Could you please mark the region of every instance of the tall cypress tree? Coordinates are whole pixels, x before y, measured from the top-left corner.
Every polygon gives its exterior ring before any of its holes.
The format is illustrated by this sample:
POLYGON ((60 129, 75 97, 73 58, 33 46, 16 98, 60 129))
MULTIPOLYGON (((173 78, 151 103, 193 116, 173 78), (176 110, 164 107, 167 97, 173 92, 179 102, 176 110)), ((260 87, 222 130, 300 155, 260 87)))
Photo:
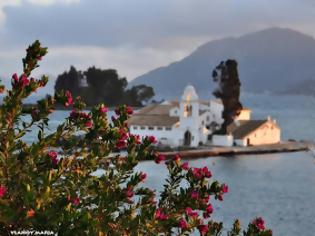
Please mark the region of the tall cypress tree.
POLYGON ((224 120, 220 130, 217 132, 220 134, 227 134, 227 128, 234 120, 240 113, 242 109, 242 105, 239 100, 240 96, 240 88, 241 84, 239 79, 237 67, 237 61, 229 59, 229 60, 221 62, 213 71, 212 76, 214 81, 218 83, 218 87, 213 93, 214 97, 221 99, 224 107, 224 109, 222 113, 222 117, 224 120))

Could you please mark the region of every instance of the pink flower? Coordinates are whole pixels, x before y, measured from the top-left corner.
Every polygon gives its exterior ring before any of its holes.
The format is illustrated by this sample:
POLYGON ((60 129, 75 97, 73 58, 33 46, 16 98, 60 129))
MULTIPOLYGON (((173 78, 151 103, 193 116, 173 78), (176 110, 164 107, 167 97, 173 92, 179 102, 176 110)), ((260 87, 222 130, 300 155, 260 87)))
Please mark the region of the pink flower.
POLYGON ((207 167, 202 167, 204 168, 193 168, 192 171, 193 176, 197 179, 200 179, 204 177, 209 178, 212 176, 211 172, 209 171, 207 167))
POLYGON ((106 107, 102 104, 99 109, 99 112, 104 114, 104 113, 108 112, 108 108, 106 107))
POLYGON ((193 176, 197 179, 201 179, 203 176, 200 170, 202 169, 199 168, 193 168, 192 170, 193 176))
POLYGON ((42 61, 42 56, 38 56, 36 59, 40 61, 41 59, 42 61))
POLYGON ((20 79, 20 83, 22 87, 23 87, 27 86, 30 82, 26 75, 24 74, 23 74, 20 79))
POLYGON ((4 197, 5 193, 7 192, 7 188, 3 185, 0 185, 0 198, 4 197))
POLYGON ((208 214, 212 214, 213 210, 213 208, 211 204, 209 204, 206 209, 206 211, 208 214))
POLYGON ((264 222, 265 224, 264 220, 260 217, 257 218, 252 221, 252 225, 253 224, 261 231, 265 230, 264 222))
POLYGON ((155 137, 153 136, 148 136, 147 138, 150 143, 156 143, 157 141, 155 137))
POLYGON ((58 164, 57 153, 58 152, 53 151, 49 151, 48 155, 50 158, 53 164, 56 165, 58 164))
POLYGON ((206 204, 208 203, 210 199, 210 195, 209 195, 204 198, 202 200, 203 203, 206 204))
POLYGON ((198 199, 199 195, 198 191, 196 191, 194 190, 191 194, 191 198, 194 199, 198 199))
POLYGON ((185 209, 186 214, 191 217, 197 217, 198 216, 198 212, 192 210, 192 208, 188 207, 185 209))
POLYGON ((126 109, 126 111, 128 115, 132 115, 133 113, 133 109, 129 106, 127 106, 126 109))
POLYGON ((126 140, 128 137, 127 131, 123 128, 120 128, 119 132, 120 138, 120 140, 126 140))
POLYGON ((85 122, 85 127, 88 128, 92 128, 93 124, 91 120, 89 120, 85 122))
POLYGON ((182 169, 185 170, 189 170, 189 166, 188 162, 184 162, 181 166, 182 169))
POLYGON ((221 187, 221 189, 223 193, 227 193, 228 191, 228 186, 225 184, 224 183, 221 187))
POLYGON ((28 85, 29 85, 30 81, 24 73, 20 78, 19 78, 17 74, 16 73, 12 75, 13 83, 14 86, 19 85, 22 87, 24 87, 28 85))
POLYGON ((16 84, 20 81, 19 80, 17 73, 14 73, 12 76, 12 77, 14 84, 16 84))
POLYGON ((144 182, 147 176, 147 174, 142 172, 140 174, 140 179, 143 183, 144 182))
POLYGON ((77 110, 72 110, 70 114, 70 118, 73 119, 74 119, 78 118, 79 114, 75 111, 77 110))
POLYGON ((174 162, 179 163, 181 159, 179 155, 175 155, 173 159, 173 161, 176 161, 174 162))
POLYGON ((217 196, 217 198, 219 201, 223 201, 223 196, 221 194, 217 196))
POLYGON ((128 198, 132 198, 134 195, 133 189, 131 187, 127 187, 127 189, 125 191, 125 196, 128 198))
POLYGON ((212 174, 208 169, 207 167, 203 167, 202 170, 204 176, 208 178, 209 178, 213 175, 212 174))
POLYGON ((165 156, 161 154, 159 154, 155 156, 155 161, 158 165, 159 164, 164 160, 165 160, 165 156))
POLYGON ((122 149, 126 147, 126 145, 127 145, 125 140, 120 140, 116 143, 116 147, 119 149, 122 149))
POLYGON ((179 223, 179 227, 183 230, 186 230, 188 227, 188 225, 185 219, 180 219, 179 223))
POLYGON ((73 104, 73 101, 71 92, 67 90, 65 93, 65 96, 67 100, 66 99, 65 106, 69 106, 73 104))
POLYGON ((77 197, 72 200, 72 204, 75 206, 78 206, 80 202, 80 198, 78 197, 77 197))
POLYGON ((80 118, 87 119, 91 119, 91 115, 87 113, 83 112, 80 112, 79 114, 80 118))
POLYGON ((198 229, 201 235, 205 235, 208 231, 208 226, 206 225, 200 225, 199 224, 198 229))
POLYGON ((159 220, 163 221, 168 219, 168 215, 164 213, 163 212, 161 208, 158 208, 155 213, 155 217, 158 221, 159 220))
POLYGON ((209 215, 213 213, 213 208, 211 204, 210 204, 208 205, 207 205, 206 209, 206 213, 205 211, 203 215, 205 219, 206 218, 207 218, 211 216, 209 215))

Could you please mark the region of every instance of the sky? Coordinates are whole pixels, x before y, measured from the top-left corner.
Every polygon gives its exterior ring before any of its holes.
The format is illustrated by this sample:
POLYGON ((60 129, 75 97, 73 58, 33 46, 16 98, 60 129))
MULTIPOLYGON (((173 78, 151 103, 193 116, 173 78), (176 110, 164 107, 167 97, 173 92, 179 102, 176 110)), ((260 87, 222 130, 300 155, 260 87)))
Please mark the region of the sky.
POLYGON ((93 65, 103 69, 112 68, 116 69, 121 77, 125 77, 130 80, 151 70, 181 59, 188 55, 200 45, 211 40, 232 36, 237 36, 271 27, 287 27, 314 36, 315 0, 0 0, 0 75, 7 78, 15 72, 21 72, 22 65, 21 60, 25 53, 25 48, 37 38, 49 49, 49 54, 42 60, 40 68, 36 70, 35 75, 46 74, 56 76, 68 69, 72 64, 81 71, 93 65))

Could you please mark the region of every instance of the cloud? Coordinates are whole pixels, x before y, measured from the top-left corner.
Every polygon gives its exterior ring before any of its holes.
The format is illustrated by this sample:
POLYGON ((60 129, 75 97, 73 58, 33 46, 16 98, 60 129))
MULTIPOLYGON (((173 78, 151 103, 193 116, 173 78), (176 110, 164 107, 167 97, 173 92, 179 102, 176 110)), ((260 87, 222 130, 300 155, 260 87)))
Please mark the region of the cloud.
MULTIPOLYGON (((70 46, 65 47, 50 47, 48 54, 41 63, 40 68, 36 69, 34 75, 49 74, 56 75, 56 71, 59 74, 69 69, 70 65, 74 65, 77 69, 82 70, 94 65, 100 68, 106 69, 110 68, 117 69, 121 77, 127 77, 128 80, 132 79, 138 75, 164 65, 171 61, 175 61, 181 59, 186 55, 186 51, 175 50, 171 51, 167 50, 157 50, 153 48, 144 48, 140 49, 132 47, 105 48, 92 46, 70 46)), ((0 54, 0 64, 2 69, 1 73, 8 76, 14 72, 20 73, 22 66, 21 59, 24 55, 24 51, 21 47, 20 49, 3 51, 0 54)))
POLYGON ((315 31, 312 24, 315 17, 314 7, 311 0, 244 0, 240 1, 228 0, 88 0, 0 0, 0 24, 6 15, 6 20, 0 28, 0 69, 5 68, 3 64, 14 69, 19 58, 17 51, 24 52, 24 48, 35 39, 39 39, 49 47, 50 54, 42 67, 50 73, 57 74, 68 68, 70 64, 78 65, 81 69, 94 64, 104 68, 112 67, 117 68, 122 76, 126 76, 130 79, 156 67, 166 65, 188 54, 201 44, 211 40, 231 36, 239 36, 246 33, 274 26, 280 26, 292 28, 313 35, 315 31), (5 60, 12 61, 6 64, 5 60))
POLYGON ((6 17, 5 11, 4 8, 7 7, 18 7, 22 6, 23 2, 25 4, 30 4, 44 6, 50 6, 56 4, 69 4, 78 3, 81 1, 79 0, 0 0, 0 26, 4 24, 6 17))
POLYGON ((8 19, 3 31, 8 35, 7 42, 18 44, 27 42, 35 38, 39 38, 45 41, 50 45, 91 45, 103 47, 116 47, 125 44, 131 44, 137 47, 172 47, 174 42, 178 41, 182 49, 188 45, 181 42, 198 41, 193 45, 214 38, 220 38, 233 35, 238 35, 272 26, 286 26, 292 23, 301 25, 310 24, 309 18, 313 18, 314 12, 303 4, 299 4, 294 0, 280 0, 276 1, 266 0, 245 0, 241 1, 229 0, 149 0, 135 0, 131 1, 119 0, 90 0, 72 1, 78 4, 55 4, 44 8, 37 3, 64 3, 70 1, 52 0, 27 0, 38 4, 26 4, 26 0, 24 0, 21 7, 7 7, 6 12, 8 19))

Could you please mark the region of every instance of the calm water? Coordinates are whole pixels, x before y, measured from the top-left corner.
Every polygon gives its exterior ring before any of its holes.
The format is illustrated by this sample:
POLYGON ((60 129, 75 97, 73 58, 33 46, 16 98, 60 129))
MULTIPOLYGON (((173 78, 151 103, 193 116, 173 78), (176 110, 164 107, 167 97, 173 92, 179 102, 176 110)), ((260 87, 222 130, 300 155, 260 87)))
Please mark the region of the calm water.
MULTIPOLYGON (((229 193, 225 195, 225 201, 215 203, 215 209, 214 218, 224 222, 226 227, 231 226, 234 219, 237 217, 241 220, 243 226, 253 218, 257 216, 263 216, 268 226, 273 229, 274 235, 285 236, 294 236, 298 235, 309 236, 315 236, 315 165, 314 160, 309 153, 272 154, 255 156, 221 157, 201 159, 189 161, 191 166, 201 167, 206 165, 211 168, 214 178, 229 185, 229 193)), ((161 190, 163 183, 163 178, 167 173, 164 165, 157 165, 151 162, 140 163, 139 169, 150 173, 147 182, 148 186, 161 190)))
MULTIPOLYGON (((191 166, 201 167, 207 165, 213 173, 214 178, 229 185, 230 192, 225 196, 225 201, 215 204, 214 219, 222 220, 227 228, 231 226, 234 219, 238 217, 245 227, 247 222, 257 216, 263 216, 268 226, 273 229, 274 235, 285 236, 315 236, 315 160, 310 153, 301 152, 298 153, 258 155, 252 156, 221 157, 201 159, 190 161, 191 166)), ((270 115, 277 120, 282 129, 282 135, 284 139, 315 140, 315 99, 306 97, 278 97, 263 95, 247 95, 242 98, 244 105, 252 109, 254 118, 264 118, 270 115)), ((164 179, 167 173, 164 165, 157 165, 152 162, 144 162, 139 165, 138 169, 149 173, 147 185, 158 190, 162 187, 164 179)), ((69 112, 58 111, 52 116, 51 125, 53 129, 69 112)), ((30 141, 37 136, 31 136, 30 141)))

